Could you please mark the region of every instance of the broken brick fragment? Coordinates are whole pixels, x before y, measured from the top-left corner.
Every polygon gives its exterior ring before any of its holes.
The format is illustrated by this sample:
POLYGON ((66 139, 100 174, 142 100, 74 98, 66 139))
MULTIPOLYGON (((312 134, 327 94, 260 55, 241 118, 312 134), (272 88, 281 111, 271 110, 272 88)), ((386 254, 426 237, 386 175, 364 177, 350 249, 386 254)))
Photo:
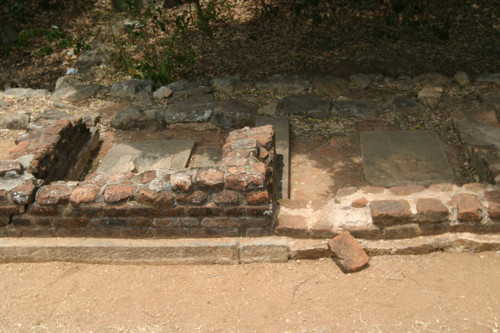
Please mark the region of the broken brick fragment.
POLYGON ((369 257, 356 240, 348 231, 346 231, 331 239, 328 243, 329 247, 336 259, 336 261, 342 271, 346 273, 359 271, 367 265, 369 261, 369 257))

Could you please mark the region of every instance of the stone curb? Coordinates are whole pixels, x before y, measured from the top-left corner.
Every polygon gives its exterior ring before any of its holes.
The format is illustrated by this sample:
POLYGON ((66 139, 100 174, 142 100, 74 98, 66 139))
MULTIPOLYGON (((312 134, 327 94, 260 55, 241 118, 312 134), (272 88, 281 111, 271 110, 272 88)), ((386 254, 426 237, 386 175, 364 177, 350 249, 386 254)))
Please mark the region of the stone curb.
MULTIPOLYGON (((209 239, 173 239, 151 240, 72 238, 0 238, 0 263, 27 262, 48 262, 53 261, 98 264, 210 264, 281 263, 290 260, 323 258, 332 256, 325 240, 303 239, 295 239, 284 237, 264 237, 251 239, 231 238, 209 239)), ((458 233, 398 240, 360 241, 361 246, 370 256, 381 255, 389 255, 422 254, 439 251, 462 252, 500 251, 500 235, 479 235, 468 233, 458 233)))

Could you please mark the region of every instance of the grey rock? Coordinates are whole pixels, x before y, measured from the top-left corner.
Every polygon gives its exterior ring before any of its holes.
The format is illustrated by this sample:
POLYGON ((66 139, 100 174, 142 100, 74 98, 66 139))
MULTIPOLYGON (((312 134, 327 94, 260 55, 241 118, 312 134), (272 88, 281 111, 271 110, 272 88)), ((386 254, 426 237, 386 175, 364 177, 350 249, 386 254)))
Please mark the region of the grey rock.
POLYGON ((166 86, 163 86, 159 88, 153 93, 153 97, 158 100, 171 97, 173 93, 173 90, 166 86))
POLYGON ((152 94, 146 90, 143 90, 136 94, 136 100, 134 104, 138 106, 145 107, 149 107, 153 105, 153 103, 152 94))
POLYGON ((349 80, 350 84, 357 88, 362 89, 366 89, 370 86, 372 82, 369 75, 365 74, 355 74, 350 76, 349 80))
POLYGON ((197 87, 195 84, 187 80, 180 80, 171 83, 166 86, 171 89, 174 93, 176 92, 183 91, 195 88, 197 87))
POLYGON ((0 127, 2 128, 15 129, 26 129, 29 123, 30 119, 30 114, 27 112, 18 112, 20 113, 8 114, 4 114, 0 115, 0 127))
POLYGON ((500 73, 484 73, 479 76, 476 81, 477 84, 493 84, 500 85, 500 73))
POLYGON ((464 72, 462 71, 460 71, 456 73, 453 78, 456 83, 461 87, 464 88, 470 85, 470 79, 468 75, 464 72))
POLYGON ((450 83, 450 79, 447 77, 439 73, 435 72, 428 72, 420 75, 414 78, 414 83, 423 87, 427 86, 436 87, 448 87, 450 83))
POLYGON ((80 70, 88 69, 95 66, 107 66, 111 61, 113 55, 116 51, 115 47, 111 45, 102 43, 98 43, 90 50, 84 50, 79 56, 77 61, 77 65, 80 70))
POLYGON ((88 127, 96 126, 99 121, 100 121, 101 117, 102 116, 98 113, 96 112, 93 112, 89 113, 82 115, 82 119, 88 127))
POLYGON ((3 22, 0 22, 0 47, 1 49, 5 49, 16 43, 18 39, 19 34, 16 28, 11 24, 5 21, 1 21, 3 22))
POLYGON ((280 101, 278 109, 280 114, 293 115, 302 115, 312 117, 320 117, 329 115, 331 110, 331 102, 330 98, 320 96, 312 94, 303 94, 305 95, 286 96, 280 101))
POLYGON ((177 91, 175 92, 174 93, 172 97, 174 100, 178 100, 185 99, 190 97, 207 95, 213 92, 213 89, 209 87, 203 86, 198 86, 200 87, 195 87, 190 89, 177 91))
POLYGON ((20 88, 10 88, 1 93, 4 96, 6 96, 14 98, 39 98, 46 97, 50 95, 50 91, 43 89, 42 89, 20 88))
POLYGON ((70 118, 73 117, 69 114, 63 111, 57 110, 49 109, 33 116, 31 121, 32 121, 30 125, 40 120, 57 120, 66 118, 70 118))
POLYGON ((258 113, 261 115, 265 115, 272 116, 276 115, 278 104, 277 102, 272 102, 258 109, 258 113))
POLYGON ((241 128, 247 126, 255 126, 255 119, 257 112, 256 108, 242 101, 231 99, 233 100, 224 100, 220 101, 215 105, 214 112, 210 120, 214 124, 226 129, 237 128, 241 128))
POLYGON ((66 75, 68 76, 63 76, 58 78, 55 85, 55 90, 56 90, 67 87, 74 87, 84 85, 83 79, 78 76, 74 75, 66 75))
POLYGON ((240 76, 239 75, 235 75, 227 78, 215 78, 211 81, 211 85, 217 90, 228 93, 232 93, 237 87, 242 85, 242 81, 240 76))
POLYGON ((276 74, 269 77, 264 80, 260 81, 255 84, 256 88, 263 91, 276 91, 281 93, 290 94, 297 94, 302 92, 308 89, 310 85, 310 81, 305 75, 299 74, 276 74))
POLYGON ((131 79, 132 80, 127 80, 115 83, 111 86, 110 95, 114 97, 133 97, 143 90, 148 92, 152 92, 153 82, 149 80, 131 79))
POLYGON ((322 77, 317 77, 313 79, 312 85, 314 89, 320 92, 334 97, 338 96, 345 95, 348 90, 348 86, 347 81, 341 78, 333 76, 320 76, 322 77))
POLYGON ((52 94, 51 98, 55 100, 62 100, 72 102, 77 102, 85 100, 92 97, 95 97, 100 90, 101 90, 101 86, 97 84, 89 84, 91 85, 86 85, 68 86, 61 88, 57 90, 52 94))
POLYGON ((393 81, 389 84, 391 87, 400 91, 405 91, 413 89, 415 85, 413 81, 410 77, 406 76, 402 76, 397 79, 393 81))
POLYGON ((144 128, 149 127, 158 127, 159 125, 158 120, 161 116, 161 110, 150 110, 150 112, 145 112, 136 107, 132 106, 120 111, 119 111, 111 121, 111 126, 116 129, 125 130, 131 130, 144 128))
POLYGON ((200 96, 195 96, 182 100, 180 100, 168 106, 165 112, 165 120, 166 124, 177 123, 200 122, 207 122, 212 114, 214 106, 213 98, 209 95, 202 95, 200 96))
POLYGON ((404 96, 397 96, 391 101, 394 107, 394 111, 400 114, 408 116, 421 116, 426 114, 427 112, 426 108, 421 104, 417 102, 411 98, 403 95, 404 96))
POLYGON ((369 77, 372 82, 375 83, 379 84, 383 82, 384 78, 383 74, 375 73, 373 74, 369 74, 369 77))
POLYGON ((434 107, 438 105, 443 94, 443 88, 438 86, 425 86, 419 91, 418 96, 418 98, 421 103, 427 106, 434 107))
POLYGON ((375 117, 379 115, 384 112, 386 108, 383 104, 366 100, 358 99, 352 99, 354 100, 338 101, 334 103, 333 113, 339 116, 359 117, 366 118, 370 118, 375 117))

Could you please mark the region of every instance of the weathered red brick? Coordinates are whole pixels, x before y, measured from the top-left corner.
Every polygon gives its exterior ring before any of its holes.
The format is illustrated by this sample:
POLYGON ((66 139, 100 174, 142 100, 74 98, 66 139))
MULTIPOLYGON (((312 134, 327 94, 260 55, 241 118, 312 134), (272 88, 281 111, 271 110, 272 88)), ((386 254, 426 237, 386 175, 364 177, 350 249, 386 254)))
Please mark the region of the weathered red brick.
POLYGON ((26 205, 31 203, 34 201, 36 190, 37 189, 35 184, 33 180, 29 180, 11 190, 11 196, 13 201, 17 204, 22 205, 26 205))
POLYGON ((232 174, 238 174, 245 173, 246 171, 246 167, 244 166, 229 166, 231 167, 227 167, 228 172, 232 174))
POLYGON ((172 189, 177 190, 181 190, 187 192, 191 188, 192 184, 192 178, 190 174, 182 172, 178 172, 171 175, 170 178, 172 189))
POLYGON ((154 170, 149 170, 143 172, 137 176, 137 182, 141 184, 144 184, 149 183, 155 179, 156 177, 156 171, 154 170))
POLYGON ((350 233, 346 231, 335 237, 328 242, 328 244, 332 252, 337 259, 337 262, 342 271, 346 272, 355 272, 360 270, 367 265, 369 261, 369 257, 350 233))
POLYGON ((195 206, 193 207, 186 207, 186 212, 187 216, 194 217, 215 216, 222 216, 223 214, 223 210, 221 207, 207 206, 195 206))
POLYGON ((440 200, 431 198, 422 198, 417 200, 416 206, 417 208, 417 213, 416 217, 417 221, 422 222, 438 222, 447 221, 449 212, 448 209, 440 200))
POLYGON ((331 222, 326 219, 322 218, 323 219, 318 219, 310 228, 310 234, 312 238, 328 238, 332 237, 336 235, 334 231, 333 230, 333 226, 331 222))
POLYGON ((250 171, 248 172, 253 172, 264 175, 266 172, 266 164, 262 162, 252 162, 254 161, 250 162, 248 170, 250 171))
POLYGON ((247 203, 252 205, 256 204, 260 204, 267 203, 270 199, 268 191, 255 191, 257 192, 252 192, 248 193, 245 195, 245 199, 247 203))
POLYGON ((131 199, 135 196, 136 187, 131 185, 108 185, 104 191, 104 201, 108 203, 116 203, 124 201, 131 199))
POLYGON ((252 138, 243 138, 241 139, 235 139, 231 140, 231 150, 234 151, 240 150, 255 151, 257 150, 257 144, 258 146, 257 140, 256 140, 252 138))
POLYGON ((412 220, 412 215, 410 210, 410 206, 408 202, 404 200, 382 200, 378 201, 374 201, 370 203, 370 209, 372 218, 374 224, 385 225, 408 223, 412 220))
POLYGON ((268 158, 270 155, 268 150, 262 147, 260 148, 259 149, 259 159, 268 162, 268 158))
POLYGON ((118 182, 126 180, 131 180, 134 176, 134 174, 130 172, 120 172, 118 173, 112 174, 108 176, 109 180, 112 182, 118 182))
POLYGON ((206 228, 200 227, 202 228, 191 228, 190 231, 190 236, 199 238, 206 237, 236 237, 240 235, 239 232, 239 228, 235 227, 231 228, 206 228))
POLYGON ((243 207, 237 206, 233 206, 235 207, 225 207, 224 210, 224 216, 246 216, 246 209, 243 207))
POLYGON ((24 213, 24 206, 10 205, 3 205, 5 206, 0 206, 0 216, 3 215, 11 215, 20 214, 24 213))
POLYGON ((231 189, 242 191, 255 190, 264 188, 265 176, 261 174, 231 174, 226 177, 226 188, 231 189))
POLYGON ((273 140, 273 137, 269 135, 252 135, 251 138, 256 140, 258 144, 266 149, 271 149, 273 140))
POLYGON ((108 176, 103 174, 93 173, 92 173, 85 178, 85 182, 91 184, 97 184, 102 185, 107 182, 108 178, 108 176))
POLYGON ((6 176, 4 175, 9 172, 19 174, 22 172, 22 166, 20 162, 16 160, 0 160, 0 177, 6 176))
POLYGON ((486 200, 488 201, 488 211, 490 218, 496 220, 500 220, 500 191, 496 190, 497 191, 490 191, 485 193, 486 200))
POLYGON ((3 205, 7 204, 11 204, 11 202, 9 198, 9 191, 5 190, 0 190, 0 204, 3 205))
POLYGON ((260 205, 258 206, 247 206, 245 207, 246 213, 249 216, 270 216, 271 214, 271 206, 269 205, 260 205))
POLYGON ((70 187, 62 184, 49 184, 51 185, 42 186, 40 190, 38 191, 37 202, 42 205, 47 205, 64 204, 68 203, 71 190, 70 187))
POLYGON ((234 156, 228 156, 224 157, 220 163, 221 163, 221 165, 230 167, 230 166, 234 167, 235 166, 245 166, 249 163, 249 159, 245 157, 237 155, 232 155, 234 156))
POLYGON ((161 217, 163 218, 154 218, 152 222, 152 226, 157 228, 164 227, 180 227, 182 226, 181 222, 179 218, 167 218, 161 217))
POLYGON ((52 223, 55 228, 81 228, 86 227, 89 223, 90 222, 89 218, 83 217, 65 217, 63 218, 56 218, 52 219, 52 223))
POLYGON ((98 186, 89 186, 81 187, 83 186, 78 186, 73 189, 70 196, 70 200, 72 204, 77 205, 84 203, 90 203, 95 201, 99 194, 101 188, 98 186))
POLYGON ((31 217, 27 217, 22 215, 16 215, 18 216, 13 216, 12 220, 12 224, 17 228, 31 228, 36 227, 35 219, 31 217))
POLYGON ((237 218, 223 217, 207 217, 202 220, 201 225, 202 227, 209 228, 223 228, 238 227, 237 218))
POLYGON ((163 209, 162 215, 166 217, 172 217, 185 216, 185 207, 181 206, 175 206, 177 207, 167 208, 163 209))
POLYGON ((423 191, 425 190, 425 187, 420 185, 407 185, 405 186, 396 186, 392 187, 389 189, 391 193, 395 195, 404 196, 423 191))
POLYGON ((247 158, 251 155, 251 151, 247 150, 239 150, 233 151, 229 150, 224 156, 225 157, 229 157, 233 156, 241 158, 247 158))
POLYGON ((271 136, 271 138, 274 134, 274 127, 271 125, 264 125, 262 126, 255 127, 249 128, 246 130, 247 134, 252 136, 257 135, 264 135, 271 136))
POLYGON ((70 127, 72 126, 71 120, 67 118, 63 118, 56 121, 55 126, 70 127))
POLYGON ((351 206, 355 208, 361 208, 365 207, 368 203, 367 199, 363 197, 364 198, 357 199, 353 201, 352 200, 351 206))
POLYGON ((204 202, 208 197, 207 193, 203 191, 195 191, 191 193, 181 193, 176 196, 176 198, 179 203, 196 204, 200 204, 204 202))
POLYGON ((222 206, 229 205, 235 205, 239 203, 239 196, 238 192, 227 190, 223 190, 223 191, 215 193, 213 196, 213 202, 217 204, 222 206))
POLYGON ((202 169, 197 171, 196 178, 196 186, 203 188, 219 188, 224 186, 224 178, 225 174, 222 170, 216 169, 202 169))
POLYGON ((126 226, 128 222, 128 218, 126 218, 104 217, 102 218, 92 218, 89 224, 90 227, 119 227, 126 226))
POLYGON ((47 205, 33 204, 29 206, 28 207, 27 212, 32 215, 41 216, 55 216, 60 214, 60 210, 58 206, 56 205, 47 205))
POLYGON ((409 238, 416 237, 421 235, 421 231, 419 225, 415 223, 409 223, 411 224, 398 225, 388 226, 384 228, 383 233, 384 239, 396 239, 409 238))
POLYGON ((465 222, 469 222, 480 221, 481 219, 482 206, 476 196, 472 194, 462 193, 460 194, 456 194, 452 199, 450 203, 457 207, 458 213, 458 220, 465 222))
POLYGON ((137 196, 137 201, 141 203, 145 203, 150 204, 157 206, 164 207, 173 207, 175 200, 174 194, 169 191, 160 191, 160 192, 152 190, 146 189, 141 189, 137 196))
POLYGON ((278 223, 275 229, 277 235, 290 236, 290 237, 305 238, 309 237, 309 229, 306 218, 304 216, 280 214, 278 218, 278 223))

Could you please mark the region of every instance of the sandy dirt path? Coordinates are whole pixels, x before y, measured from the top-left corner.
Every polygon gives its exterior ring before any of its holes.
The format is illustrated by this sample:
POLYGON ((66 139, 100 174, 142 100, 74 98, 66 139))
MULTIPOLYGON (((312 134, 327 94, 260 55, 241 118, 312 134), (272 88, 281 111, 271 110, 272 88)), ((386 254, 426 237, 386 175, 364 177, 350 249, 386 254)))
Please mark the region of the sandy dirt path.
POLYGON ((437 253, 419 256, 391 256, 373 257, 369 268, 354 274, 343 274, 330 259, 311 261, 297 261, 284 264, 255 264, 236 266, 161 266, 93 265, 68 263, 20 264, 0 264, 0 332, 90 332, 191 332, 195 331, 268 332, 459 332, 463 331, 484 332, 500 332, 500 253, 487 252, 478 254, 458 253, 437 253))

